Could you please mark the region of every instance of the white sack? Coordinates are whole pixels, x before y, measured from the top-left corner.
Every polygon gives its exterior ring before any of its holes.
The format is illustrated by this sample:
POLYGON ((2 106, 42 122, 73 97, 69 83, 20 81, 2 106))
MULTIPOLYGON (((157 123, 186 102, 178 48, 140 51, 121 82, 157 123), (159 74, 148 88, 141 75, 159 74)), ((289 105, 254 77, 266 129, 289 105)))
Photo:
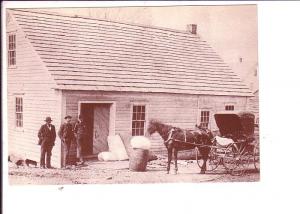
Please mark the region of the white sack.
POLYGON ((110 161, 114 161, 118 160, 116 156, 111 152, 102 152, 98 154, 98 160, 110 161))
POLYGON ((229 138, 225 138, 217 136, 216 135, 216 139, 217 143, 223 146, 224 146, 234 143, 234 141, 233 140, 229 138))
POLYGON ((135 136, 131 138, 130 142, 132 147, 134 148, 138 148, 148 150, 150 150, 151 145, 151 141, 147 138, 143 136, 135 136))
POLYGON ((122 140, 119 135, 114 135, 116 136, 108 136, 107 141, 108 141, 109 151, 113 153, 116 156, 117 160, 128 160, 129 158, 127 154, 127 152, 124 145, 122 140))

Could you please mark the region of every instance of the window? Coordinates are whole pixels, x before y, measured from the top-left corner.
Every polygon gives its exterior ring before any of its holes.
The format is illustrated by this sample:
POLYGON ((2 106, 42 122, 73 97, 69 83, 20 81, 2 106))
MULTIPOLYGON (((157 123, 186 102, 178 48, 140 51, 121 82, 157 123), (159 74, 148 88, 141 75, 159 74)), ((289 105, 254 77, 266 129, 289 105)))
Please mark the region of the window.
POLYGON ((16 127, 23 127, 23 98, 21 97, 16 97, 16 103, 15 107, 16 105, 15 115, 16 127))
POLYGON ((8 65, 11 66, 17 65, 16 64, 16 35, 14 34, 12 34, 8 36, 8 65))
POLYGON ((209 111, 201 111, 200 122, 200 127, 207 128, 208 128, 209 120, 209 111))
POLYGON ((234 111, 234 105, 225 105, 225 110, 228 111, 234 111))
POLYGON ((132 125, 132 136, 142 136, 144 135, 145 125, 145 105, 134 105, 133 108, 132 125))

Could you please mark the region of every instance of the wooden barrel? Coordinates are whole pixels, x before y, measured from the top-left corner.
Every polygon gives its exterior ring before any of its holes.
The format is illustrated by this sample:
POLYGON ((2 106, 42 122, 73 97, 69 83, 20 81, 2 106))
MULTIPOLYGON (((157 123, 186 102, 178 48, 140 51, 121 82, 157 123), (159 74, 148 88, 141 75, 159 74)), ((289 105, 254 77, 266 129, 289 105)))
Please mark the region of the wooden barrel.
POLYGON ((129 165, 129 169, 132 171, 144 171, 146 170, 147 162, 148 162, 149 150, 140 149, 138 148, 134 148, 130 157, 129 165))

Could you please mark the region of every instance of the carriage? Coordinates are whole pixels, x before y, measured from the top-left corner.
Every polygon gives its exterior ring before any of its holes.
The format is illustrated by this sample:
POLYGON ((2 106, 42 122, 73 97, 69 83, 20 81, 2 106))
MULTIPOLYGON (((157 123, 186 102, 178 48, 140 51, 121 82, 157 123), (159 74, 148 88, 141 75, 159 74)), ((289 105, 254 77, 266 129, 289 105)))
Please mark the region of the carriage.
POLYGON ((161 136, 168 153, 168 158, 167 173, 169 173, 172 156, 174 156, 175 173, 176 175, 178 169, 177 164, 177 157, 178 151, 185 150, 195 149, 196 153, 196 161, 201 170, 200 173, 205 173, 205 171, 214 171, 219 165, 223 165, 232 175, 242 175, 252 162, 257 170, 259 170, 259 146, 258 142, 255 138, 254 115, 248 112, 242 112, 238 113, 231 111, 216 113, 215 118, 220 133, 214 137, 213 133, 207 128, 196 125, 195 129, 190 130, 184 129, 161 123, 160 121, 154 120, 149 121, 148 132, 150 135, 156 132, 161 136), (197 157, 200 157, 203 161, 201 164, 197 157))
POLYGON ((223 165, 225 169, 233 175, 243 175, 247 169, 249 169, 250 164, 254 164, 254 168, 259 171, 259 147, 258 138, 255 134, 254 114, 247 112, 230 112, 219 112, 214 115, 217 126, 219 129, 219 134, 214 137, 213 144, 209 147, 211 147, 208 159, 208 163, 207 170, 212 171, 218 168, 219 165, 223 165))

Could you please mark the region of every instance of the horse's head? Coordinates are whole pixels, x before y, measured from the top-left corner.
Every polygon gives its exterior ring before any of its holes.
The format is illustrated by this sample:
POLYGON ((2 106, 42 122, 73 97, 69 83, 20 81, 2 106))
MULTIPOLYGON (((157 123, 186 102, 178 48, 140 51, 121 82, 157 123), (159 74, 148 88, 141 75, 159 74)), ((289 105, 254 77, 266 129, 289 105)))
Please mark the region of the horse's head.
POLYGON ((158 121, 153 119, 151 120, 150 120, 147 131, 149 131, 147 132, 151 135, 156 132, 160 129, 160 124, 162 124, 158 121))

